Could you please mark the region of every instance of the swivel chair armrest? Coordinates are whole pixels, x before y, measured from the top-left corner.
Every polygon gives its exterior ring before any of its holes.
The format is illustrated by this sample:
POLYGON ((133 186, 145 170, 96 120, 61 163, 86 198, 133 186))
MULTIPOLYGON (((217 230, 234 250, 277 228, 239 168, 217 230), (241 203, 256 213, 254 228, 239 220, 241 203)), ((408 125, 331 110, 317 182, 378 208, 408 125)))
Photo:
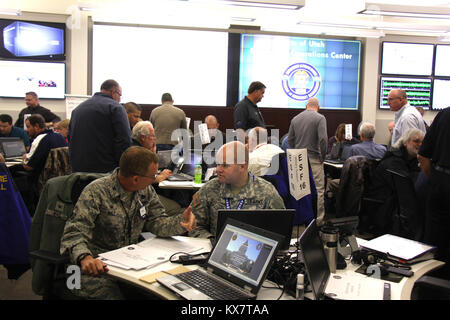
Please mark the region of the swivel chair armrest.
POLYGON ((57 265, 66 264, 70 262, 69 256, 67 255, 62 255, 47 251, 43 250, 37 250, 29 253, 29 256, 34 259, 44 260, 44 261, 57 265))
POLYGON ((445 279, 425 275, 420 278, 415 282, 411 295, 411 300, 446 300, 450 299, 450 281, 445 279))
POLYGON ((426 275, 418 279, 415 283, 415 285, 432 287, 435 288, 439 289, 448 290, 450 293, 450 281, 448 280, 426 275))

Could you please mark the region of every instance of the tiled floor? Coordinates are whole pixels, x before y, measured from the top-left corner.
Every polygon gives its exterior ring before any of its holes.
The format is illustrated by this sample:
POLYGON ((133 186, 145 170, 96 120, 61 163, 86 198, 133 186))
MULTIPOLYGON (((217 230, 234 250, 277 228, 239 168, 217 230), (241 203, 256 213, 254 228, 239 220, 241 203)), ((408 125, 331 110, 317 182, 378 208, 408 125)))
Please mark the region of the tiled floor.
POLYGON ((4 267, 0 265, 0 300, 41 300, 42 297, 34 294, 31 288, 32 273, 31 268, 26 272, 17 280, 12 280, 8 279, 7 275, 7 271, 4 267))

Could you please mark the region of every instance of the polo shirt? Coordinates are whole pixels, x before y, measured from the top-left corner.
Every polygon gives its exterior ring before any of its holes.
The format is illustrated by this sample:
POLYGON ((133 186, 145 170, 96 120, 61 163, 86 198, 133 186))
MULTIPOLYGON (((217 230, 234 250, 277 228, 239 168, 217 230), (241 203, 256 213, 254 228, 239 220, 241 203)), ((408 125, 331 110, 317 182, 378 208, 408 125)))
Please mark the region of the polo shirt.
POLYGON ((246 96, 244 99, 237 103, 234 109, 234 125, 235 129, 241 129, 245 130, 250 129, 256 127, 261 127, 266 128, 265 123, 263 118, 257 106, 246 96))
POLYGON ((39 114, 43 116, 45 120, 46 123, 51 122, 58 122, 62 119, 48 109, 39 105, 36 107, 27 107, 21 110, 18 118, 14 125, 15 126, 20 128, 24 128, 24 115, 27 114, 39 114))

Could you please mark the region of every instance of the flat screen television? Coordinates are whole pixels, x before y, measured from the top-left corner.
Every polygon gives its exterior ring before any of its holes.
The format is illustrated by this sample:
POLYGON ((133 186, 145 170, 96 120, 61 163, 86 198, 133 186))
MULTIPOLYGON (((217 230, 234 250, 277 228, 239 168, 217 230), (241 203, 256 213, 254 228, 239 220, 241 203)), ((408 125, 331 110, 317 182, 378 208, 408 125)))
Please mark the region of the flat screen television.
POLYGON ((0 97, 24 98, 26 92, 35 91, 40 98, 61 99, 65 99, 65 63, 61 62, 43 62, 27 61, 5 60, 0 60, 0 97))
POLYGON ((44 60, 65 61, 65 23, 54 23, 14 20, 4 19, 0 19, 0 58, 9 59, 25 59, 44 60))
POLYGON ((247 94, 248 87, 252 81, 261 81, 266 87, 266 94, 258 106, 262 107, 283 108, 304 108, 308 99, 312 97, 318 98, 322 109, 349 110, 358 110, 360 77, 361 42, 357 41, 333 39, 320 39, 274 35, 242 34, 241 38, 239 84, 239 100, 243 99, 247 94))
POLYGON ((403 75, 410 75, 431 76, 432 71, 434 48, 434 44, 403 43, 396 42, 382 42, 382 51, 381 72, 382 74, 403 75))
POLYGON ((435 110, 441 110, 450 106, 449 94, 450 90, 450 79, 434 79, 433 83, 432 100, 432 109, 435 110))
POLYGON ((421 106, 426 110, 430 108, 431 104, 431 78, 416 78, 410 77, 406 78, 400 77, 390 77, 382 76, 380 80, 379 107, 381 109, 391 109, 387 103, 387 98, 390 90, 395 89, 401 89, 405 90, 407 95, 408 101, 412 106, 421 106))
POLYGON ((92 93, 99 91, 102 82, 108 79, 115 79, 122 87, 122 102, 132 101, 137 103, 160 104, 162 94, 167 92, 172 94, 175 105, 214 106, 226 106, 228 54, 228 34, 224 32, 172 29, 100 24, 94 23, 93 28, 92 71, 92 93))
POLYGON ((450 63, 449 59, 450 55, 450 45, 436 45, 435 67, 434 71, 434 75, 437 76, 449 76, 450 78, 450 63))

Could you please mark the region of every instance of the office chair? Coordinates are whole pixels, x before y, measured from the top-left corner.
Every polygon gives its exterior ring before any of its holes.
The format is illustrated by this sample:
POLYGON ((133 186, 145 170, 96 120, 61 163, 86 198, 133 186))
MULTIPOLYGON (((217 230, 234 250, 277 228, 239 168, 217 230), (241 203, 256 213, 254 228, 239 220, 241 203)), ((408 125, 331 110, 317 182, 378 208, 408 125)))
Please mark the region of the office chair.
POLYGON ((399 236, 414 240, 419 240, 423 232, 424 220, 424 216, 420 215, 419 208, 420 208, 413 182, 407 174, 393 170, 387 169, 393 179, 395 198, 397 202, 397 208, 394 210, 392 218, 392 233, 399 236))
POLYGON ((37 187, 39 192, 40 193, 48 180, 54 177, 68 175, 72 173, 69 161, 68 147, 58 147, 50 150, 44 167, 39 175, 37 183, 37 187))
POLYGON ((450 281, 432 276, 425 275, 418 279, 414 284, 413 289, 411 293, 411 300, 450 300, 450 281))
POLYGON ((41 194, 34 218, 31 226, 29 255, 33 272, 32 283, 32 288, 35 293, 42 296, 45 299, 74 299, 75 297, 66 286, 66 265, 70 263, 68 255, 60 255, 60 243, 66 222, 71 217, 73 209, 84 187, 98 178, 105 176, 105 174, 93 173, 74 173, 70 175, 51 178, 46 184, 41 194))

